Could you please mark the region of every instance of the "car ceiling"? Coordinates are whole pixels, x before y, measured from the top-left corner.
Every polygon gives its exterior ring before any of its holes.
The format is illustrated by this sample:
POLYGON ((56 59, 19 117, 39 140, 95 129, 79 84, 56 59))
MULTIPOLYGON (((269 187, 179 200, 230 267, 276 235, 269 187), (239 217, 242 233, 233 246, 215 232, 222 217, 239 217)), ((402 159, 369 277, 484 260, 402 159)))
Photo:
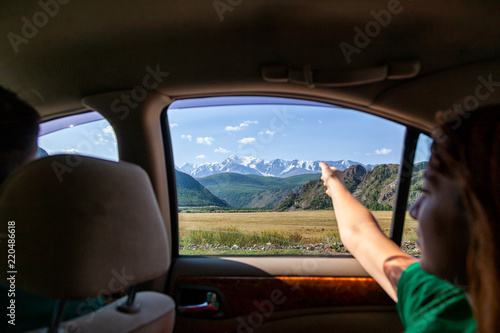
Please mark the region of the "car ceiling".
MULTIPOLYGON (((68 4, 60 4, 58 13, 15 53, 7 36, 10 32, 22 36, 23 16, 30 20, 42 8, 34 1, 1 1, 0 10, 0 84, 17 92, 47 118, 60 114, 82 111, 81 98, 107 92, 133 88, 141 83, 147 73, 146 66, 159 67, 169 75, 157 90, 173 98, 230 94, 251 94, 297 96, 351 106, 386 116, 423 128, 429 128, 436 110, 449 107, 456 101, 474 92, 478 75, 500 77, 500 30, 498 24, 500 5, 495 1, 400 1, 401 13, 391 15, 391 20, 348 64, 339 45, 344 42, 354 45, 355 27, 364 30, 367 23, 374 20, 371 11, 386 10, 391 1, 351 1, 247 0, 107 1, 64 1, 68 4), (265 82, 262 78, 262 66, 269 64, 287 64, 301 68, 307 64, 316 69, 348 71, 379 66, 389 60, 418 59, 422 66, 417 77, 405 80, 390 80, 348 87, 326 88, 310 88, 301 84, 265 82), (224 12, 222 21, 213 4, 227 4, 233 9, 224 12)), ((484 103, 499 103, 500 97, 497 93, 484 103)))

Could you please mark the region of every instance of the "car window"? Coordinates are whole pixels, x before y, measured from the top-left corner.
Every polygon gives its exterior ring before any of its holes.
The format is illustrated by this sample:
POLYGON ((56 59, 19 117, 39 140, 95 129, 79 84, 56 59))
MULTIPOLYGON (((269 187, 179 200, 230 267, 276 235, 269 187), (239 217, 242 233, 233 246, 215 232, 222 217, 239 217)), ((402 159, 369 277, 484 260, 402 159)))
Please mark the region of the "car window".
POLYGON ((320 176, 319 162, 323 161, 342 170, 345 185, 358 200, 373 212, 384 232, 389 236, 398 174, 406 126, 369 114, 336 106, 301 100, 265 97, 219 97, 174 101, 166 111, 176 173, 179 231, 179 254, 184 255, 334 255, 347 253, 340 240, 330 199, 326 195, 320 176))
MULTIPOLYGON (((432 138, 424 134, 420 134, 417 142, 410 188, 407 207, 409 208, 420 196, 423 182, 424 173, 427 167, 431 152, 432 138)), ((407 211, 404 229, 402 237, 402 249, 407 253, 413 255, 420 255, 421 252, 417 245, 418 236, 416 232, 418 225, 418 221, 412 218, 407 211)))
POLYGON ((118 161, 118 155, 116 135, 110 123, 96 111, 81 114, 58 118, 40 124, 40 132, 38 140, 39 150, 38 156, 61 154, 72 154, 89 156, 109 160, 118 161))

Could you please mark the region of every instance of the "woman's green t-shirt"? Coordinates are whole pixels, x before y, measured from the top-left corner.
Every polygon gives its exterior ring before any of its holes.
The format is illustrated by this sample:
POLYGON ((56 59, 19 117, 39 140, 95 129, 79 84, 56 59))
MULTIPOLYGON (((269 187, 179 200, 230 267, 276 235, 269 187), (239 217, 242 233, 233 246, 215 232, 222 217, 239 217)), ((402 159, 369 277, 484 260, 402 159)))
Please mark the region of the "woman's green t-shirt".
POLYGON ((398 312, 406 332, 476 332, 476 323, 473 317, 472 310, 464 292, 459 288, 437 277, 422 270, 418 262, 409 266, 403 273, 398 283, 398 301, 397 306, 398 312))

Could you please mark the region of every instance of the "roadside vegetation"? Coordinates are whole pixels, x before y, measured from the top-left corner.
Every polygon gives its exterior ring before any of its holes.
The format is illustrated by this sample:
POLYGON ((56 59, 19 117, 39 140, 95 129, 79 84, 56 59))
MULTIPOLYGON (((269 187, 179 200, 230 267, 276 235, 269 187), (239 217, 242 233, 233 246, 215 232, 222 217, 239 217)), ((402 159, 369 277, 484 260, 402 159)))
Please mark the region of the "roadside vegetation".
POLYGON ((208 206, 206 207, 179 207, 178 212, 181 213, 240 213, 261 212, 268 212, 272 211, 272 208, 248 208, 226 207, 208 206))
MULTIPOLYGON (((186 174, 177 171, 179 211, 179 250, 182 255, 334 255, 348 254, 340 239, 330 198, 325 194, 325 190, 319 174, 308 174, 283 178, 227 173, 217 174, 197 180, 186 174)), ((360 165, 353 165, 342 172, 342 180, 346 187, 359 202, 372 211, 382 230, 389 237, 392 219, 392 204, 396 195, 397 177, 399 166, 395 164, 382 164, 368 170, 360 165)), ((421 254, 416 245, 417 236, 415 232, 418 223, 407 216, 404 229, 402 246, 403 250, 412 255, 421 254)), ((415 163, 409 195, 409 205, 420 195, 419 189, 422 185, 426 162, 415 163)))
MULTIPOLYGON (((187 210, 179 213, 179 238, 180 254, 185 255, 335 255, 348 254, 340 239, 334 213, 330 210, 301 210, 282 212, 246 212, 242 211, 234 212, 201 213, 187 210)), ((419 251, 415 243, 417 236, 415 231, 417 225, 416 221, 407 216, 403 236, 403 249, 410 254, 418 255, 419 251)), ((388 236, 393 212, 384 211, 372 211, 382 229, 388 236)))

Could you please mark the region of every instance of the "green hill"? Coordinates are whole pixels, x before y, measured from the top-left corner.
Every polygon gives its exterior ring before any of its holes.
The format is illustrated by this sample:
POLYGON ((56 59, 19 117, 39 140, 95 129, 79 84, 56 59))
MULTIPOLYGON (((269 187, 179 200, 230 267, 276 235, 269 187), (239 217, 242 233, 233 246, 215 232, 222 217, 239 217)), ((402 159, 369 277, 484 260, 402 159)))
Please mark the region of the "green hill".
POLYGON ((207 188, 211 193, 224 200, 230 205, 234 207, 243 207, 247 208, 264 207, 273 207, 285 198, 291 193, 299 192, 300 187, 312 179, 319 179, 320 174, 305 174, 285 178, 258 176, 259 175, 245 175, 233 173, 220 173, 213 175, 197 179, 199 183, 207 188))
POLYGON ((371 170, 366 172, 363 179, 353 191, 353 195, 364 205, 371 210, 391 210, 396 192, 397 182, 397 177, 399 165, 393 164, 380 165, 371 170))
POLYGON ((175 170, 176 177, 178 206, 181 207, 192 207, 211 206, 226 207, 229 205, 227 203, 214 195, 206 188, 203 186, 196 180, 192 177, 182 172, 175 170))
POLYGON ((408 207, 414 202, 416 201, 421 194, 420 188, 421 189, 423 185, 423 180, 425 171, 427 166, 427 162, 421 162, 414 165, 411 183, 408 201, 408 207))
MULTIPOLYGON (((368 171, 358 165, 352 166, 342 172, 342 180, 346 187, 363 205, 372 210, 392 210, 393 203, 396 192, 397 180, 399 165, 393 164, 387 165, 379 165, 368 171)), ((312 180, 303 186, 299 193, 291 193, 282 201, 275 206, 273 210, 278 211, 286 211, 300 209, 324 209, 332 207, 331 200, 325 193, 325 189, 321 180, 312 180)), ((427 163, 425 162, 415 163, 409 195, 409 205, 415 201, 420 194, 418 189, 422 186, 423 176, 427 163)))

